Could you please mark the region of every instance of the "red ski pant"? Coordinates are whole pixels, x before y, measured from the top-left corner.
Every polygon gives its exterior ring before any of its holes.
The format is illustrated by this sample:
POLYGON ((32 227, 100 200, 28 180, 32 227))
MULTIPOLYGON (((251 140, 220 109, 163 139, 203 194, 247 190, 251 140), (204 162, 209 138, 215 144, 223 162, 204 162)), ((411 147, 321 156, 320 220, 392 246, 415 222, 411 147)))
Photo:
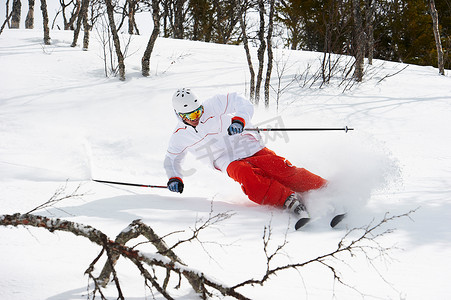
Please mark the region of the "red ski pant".
POLYGON ((277 155, 271 150, 264 148, 252 156, 247 158, 235 161, 229 164, 227 171, 228 175, 236 181, 240 183, 243 191, 253 202, 264 205, 282 206, 289 195, 294 192, 304 192, 323 187, 327 181, 319 176, 314 174, 303 168, 299 168, 293 165, 286 159, 277 155))

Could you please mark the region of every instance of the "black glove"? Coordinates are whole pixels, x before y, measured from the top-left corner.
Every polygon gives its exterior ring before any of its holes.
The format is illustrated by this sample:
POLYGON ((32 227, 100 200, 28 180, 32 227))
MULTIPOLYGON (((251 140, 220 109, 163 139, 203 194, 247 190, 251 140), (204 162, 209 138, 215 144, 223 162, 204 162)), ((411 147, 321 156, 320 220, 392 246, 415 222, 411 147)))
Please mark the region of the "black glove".
POLYGON ((237 120, 234 120, 230 126, 228 128, 228 134, 231 135, 237 134, 243 132, 243 130, 244 126, 242 122, 237 120))
POLYGON ((183 191, 184 185, 181 179, 180 178, 172 177, 174 178, 170 178, 167 184, 169 190, 173 192, 175 192, 182 193, 183 191))

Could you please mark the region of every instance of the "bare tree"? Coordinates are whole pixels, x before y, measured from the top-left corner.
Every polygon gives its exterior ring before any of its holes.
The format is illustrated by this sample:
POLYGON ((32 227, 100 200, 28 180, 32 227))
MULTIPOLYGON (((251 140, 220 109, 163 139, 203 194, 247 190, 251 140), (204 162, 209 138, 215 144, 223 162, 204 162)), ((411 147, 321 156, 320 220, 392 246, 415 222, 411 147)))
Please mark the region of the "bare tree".
POLYGON ((269 96, 270 80, 273 60, 272 45, 272 38, 274 22, 274 9, 275 1, 271 0, 269 1, 270 7, 268 31, 265 41, 266 26, 265 23, 265 0, 256 0, 258 15, 259 13, 259 29, 257 33, 257 39, 259 46, 257 50, 258 68, 258 72, 256 77, 252 61, 252 59, 249 47, 249 37, 246 26, 246 11, 255 5, 247 1, 236 0, 236 4, 238 7, 240 15, 239 19, 244 47, 251 77, 250 80, 250 101, 258 106, 260 98, 260 92, 263 79, 263 74, 266 48, 268 47, 268 62, 266 78, 264 89, 265 89, 265 105, 269 106, 269 96))
POLYGON ((364 62, 365 44, 365 40, 362 20, 361 13, 360 0, 352 0, 353 9, 354 25, 354 39, 353 39, 355 63, 354 68, 354 79, 358 82, 363 81, 364 62))
POLYGON ((107 11, 109 23, 109 28, 110 28, 117 57, 118 62, 119 74, 119 79, 122 81, 126 80, 125 79, 125 71, 124 56, 121 50, 120 42, 114 18, 114 8, 111 0, 105 0, 107 11))
POLYGON ((241 3, 241 0, 234 0, 239 9, 240 18, 239 19, 244 47, 247 61, 250 73, 250 100, 254 103, 255 95, 255 72, 253 67, 251 54, 250 51, 246 23, 247 2, 241 3))
POLYGON ((25 22, 25 28, 29 29, 33 29, 34 27, 34 10, 35 0, 28 0, 29 7, 25 22))
MULTIPOLYGON (((102 14, 95 24, 96 36, 101 46, 102 54, 101 58, 103 59, 105 76, 107 77, 120 75, 121 69, 119 62, 117 51, 117 46, 121 46, 121 56, 124 61, 127 55, 132 38, 132 35, 126 35, 127 39, 122 39, 123 45, 122 47, 120 43, 116 43, 112 31, 110 27, 110 22, 109 18, 106 14, 102 14)), ((116 37, 119 38, 119 36, 116 29, 116 37)), ((124 81, 125 77, 124 75, 124 79, 119 78, 124 81)), ((125 72, 125 65, 124 70, 125 72)))
POLYGON ((84 34, 83 41, 83 50, 87 50, 89 46, 89 43, 90 31, 92 27, 89 22, 88 17, 88 9, 90 5, 90 0, 82 0, 82 6, 80 14, 82 15, 83 21, 84 34), (86 2, 85 6, 84 4, 83 6, 83 2, 86 2))
POLYGON ((128 8, 128 33, 130 34, 134 34, 135 32, 135 30, 134 30, 136 26, 135 17, 136 12, 138 3, 139 0, 127 0, 128 8))
POLYGON ((20 28, 21 12, 21 1, 19 0, 13 0, 12 8, 11 27, 12 28, 20 28))
MULTIPOLYGON (((9 4, 10 0, 6 0, 5 7, 5 19, 6 17, 5 23, 9 24, 8 25, 8 28, 10 28, 10 24, 9 21, 12 16, 12 11, 10 14, 9 9, 9 4)), ((5 25, 4 23, 2 27, 6 26, 5 25)))
POLYGON ((5 28, 6 24, 10 25, 9 24, 9 20, 10 20, 12 16, 12 12, 9 12, 9 0, 7 0, 6 3, 6 18, 0 29, 0 34, 2 33, 4 28, 5 28))
POLYGON ((169 6, 169 2, 172 0, 163 0, 161 1, 163 10, 162 11, 162 15, 163 23, 162 21, 163 33, 163 37, 167 38, 168 37, 170 36, 170 28, 169 30, 170 25, 168 24, 170 16, 169 10, 170 12, 169 6))
MULTIPOLYGON (((53 29, 55 25, 59 15, 61 13, 63 20, 63 26, 64 30, 73 30, 75 21, 76 21, 80 11, 81 5, 81 0, 72 0, 67 3, 63 0, 59 0, 60 4, 60 8, 57 12, 53 20, 52 25, 52 29, 53 29), (69 10, 69 14, 68 15, 67 10, 69 10)), ((59 25, 57 25, 57 28, 60 29, 59 25)))
POLYGON ((43 17, 43 21, 44 39, 44 44, 46 45, 50 45, 50 32, 48 24, 49 23, 47 7, 46 0, 41 0, 41 9, 43 17))
POLYGON ((106 9, 104 4, 104 0, 91 0, 89 1, 88 12, 88 19, 85 21, 88 21, 89 29, 92 29, 96 23, 98 19, 105 15, 105 13, 106 9))
POLYGON ((161 18, 160 12, 159 1, 157 0, 152 0, 152 16, 154 25, 152 33, 147 45, 146 49, 142 58, 142 75, 146 77, 150 75, 150 58, 157 38, 160 32, 160 16, 161 18))
POLYGON ((183 39, 185 34, 185 28, 186 16, 188 9, 185 5, 188 0, 167 0, 166 2, 168 6, 167 9, 168 13, 167 16, 171 27, 172 35, 175 39, 183 39))
POLYGON ((436 44, 437 54, 439 72, 441 75, 445 75, 444 66, 444 55, 442 47, 441 42, 439 27, 438 14, 435 5, 435 1, 433 0, 429 0, 429 4, 430 14, 432 18, 433 24, 433 30, 436 44))
POLYGON ((64 18, 65 23, 64 28, 66 30, 74 30, 73 25, 77 18, 79 14, 81 6, 81 2, 80 0, 76 0, 72 11, 70 17, 68 21, 66 23, 66 18, 64 18))
POLYGON ((9 15, 5 20, 0 29, 0 34, 2 33, 6 25, 9 21, 11 17, 11 14, 9 14, 9 15))
POLYGON ((368 64, 372 65, 374 53, 374 30, 373 26, 375 10, 375 5, 373 0, 365 0, 365 17, 366 27, 367 46, 368 60, 368 64))
POLYGON ((267 43, 268 59, 267 70, 264 89, 265 97, 265 107, 267 108, 269 107, 270 97, 269 89, 270 87, 271 74, 273 65, 273 57, 272 42, 272 38, 274 23, 274 12, 275 0, 269 0, 270 8, 268 24, 267 43))
POLYGON ((297 76, 293 76, 286 84, 282 84, 285 73, 292 65, 288 66, 289 58, 285 59, 284 60, 283 53, 282 55, 278 57, 274 60, 277 79, 276 87, 271 86, 271 87, 275 93, 276 106, 276 110, 278 113, 279 109, 279 102, 283 94, 292 84, 296 82, 298 78, 297 76))
POLYGON ((82 0, 80 11, 80 12, 77 19, 76 26, 74 30, 74 34, 73 41, 71 45, 71 47, 76 47, 79 34, 83 23, 85 38, 87 34, 87 36, 84 40, 83 46, 83 50, 87 50, 88 49, 89 41, 89 33, 88 16, 89 0, 82 0))
POLYGON ((257 0, 259 16, 260 24, 258 34, 258 38, 260 45, 257 51, 258 65, 259 66, 257 76, 255 88, 255 104, 259 105, 260 95, 260 90, 262 81, 264 64, 264 55, 266 48, 266 44, 264 36, 265 34, 265 9, 264 0, 257 0))

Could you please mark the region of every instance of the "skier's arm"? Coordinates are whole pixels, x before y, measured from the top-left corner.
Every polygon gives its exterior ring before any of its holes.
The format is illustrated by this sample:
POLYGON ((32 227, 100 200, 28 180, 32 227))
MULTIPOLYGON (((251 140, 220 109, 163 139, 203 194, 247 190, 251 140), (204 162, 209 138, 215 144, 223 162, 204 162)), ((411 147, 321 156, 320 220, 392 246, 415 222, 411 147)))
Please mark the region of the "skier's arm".
POLYGON ((249 100, 242 96, 234 93, 228 95, 229 100, 229 104, 228 111, 234 114, 234 117, 232 118, 232 122, 237 121, 241 122, 245 127, 247 122, 250 122, 253 116, 254 112, 254 108, 252 104, 249 100))
POLYGON ((181 163, 185 155, 183 153, 179 155, 175 155, 168 152, 166 155, 164 162, 164 166, 166 171, 166 173, 169 179, 167 184, 170 191, 182 193, 184 186, 181 171, 181 163))
POLYGON ((229 127, 228 130, 229 135, 237 134, 242 132, 247 123, 251 120, 254 112, 254 108, 252 104, 245 98, 235 93, 228 95, 228 101, 227 112, 233 114, 232 123, 229 127))
POLYGON ((178 149, 177 144, 174 138, 171 138, 166 155, 164 162, 164 167, 167 175, 169 179, 167 184, 169 189, 174 192, 182 193, 184 185, 183 182, 183 177, 181 165, 186 155, 186 151, 178 149))

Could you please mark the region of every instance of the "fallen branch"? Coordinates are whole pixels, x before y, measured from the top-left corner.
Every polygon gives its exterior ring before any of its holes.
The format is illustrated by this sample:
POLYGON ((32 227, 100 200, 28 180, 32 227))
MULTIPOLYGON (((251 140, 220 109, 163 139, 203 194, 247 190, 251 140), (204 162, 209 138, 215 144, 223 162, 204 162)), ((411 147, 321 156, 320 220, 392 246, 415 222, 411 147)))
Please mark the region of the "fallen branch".
MULTIPOLYGON (((198 293, 202 293, 206 299, 205 291, 207 286, 211 287, 219 291, 225 296, 231 296, 237 299, 249 299, 233 289, 224 286, 220 283, 211 280, 205 277, 203 273, 191 269, 176 261, 180 260, 174 255, 175 262, 167 259, 162 255, 157 255, 150 256, 142 254, 138 251, 114 241, 110 240, 104 233, 90 226, 65 220, 48 218, 47 217, 28 214, 21 214, 17 214, 0 216, 0 225, 5 226, 18 226, 20 225, 44 228, 51 232, 58 231, 62 231, 69 232, 77 236, 81 236, 87 238, 92 242, 100 246, 111 253, 116 253, 128 259, 135 264, 146 281, 150 281, 153 286, 168 300, 173 298, 159 285, 151 274, 145 269, 144 264, 151 266, 157 266, 184 276, 198 293)), ((137 220, 131 224, 140 224, 137 220)), ((109 259, 111 262, 114 260, 112 255, 109 259)), ((146 229, 151 228, 146 226, 140 226, 146 229)), ((164 255, 171 255, 169 251, 164 255)), ((88 268, 88 274, 92 271, 88 268)))
MULTIPOLYGON (((339 254, 347 254, 352 257, 361 252, 371 262, 370 251, 375 250, 384 255, 391 248, 385 248, 376 240, 381 237, 392 232, 392 229, 383 230, 381 226, 400 217, 409 217, 415 210, 406 213, 389 217, 387 213, 382 220, 374 224, 370 224, 366 226, 349 230, 339 242, 336 249, 327 253, 303 262, 295 263, 272 267, 271 263, 287 244, 287 233, 284 242, 271 253, 269 249, 271 238, 271 227, 265 227, 263 238, 263 249, 266 256, 267 264, 266 272, 258 279, 249 279, 230 287, 209 278, 199 271, 190 268, 183 263, 173 250, 179 243, 172 247, 168 247, 164 241, 156 234, 152 228, 138 220, 133 221, 113 242, 104 233, 90 226, 65 220, 48 218, 47 217, 27 214, 0 215, 0 226, 29 226, 43 228, 51 232, 58 231, 69 232, 77 236, 81 236, 102 247, 102 251, 89 266, 85 273, 94 281, 95 288, 94 293, 99 292, 100 296, 104 299, 101 289, 108 283, 111 272, 118 291, 118 299, 124 299, 116 272, 114 267, 119 257, 123 256, 132 262, 139 270, 149 288, 154 287, 165 299, 173 299, 166 289, 170 273, 173 272, 186 278, 198 295, 203 299, 207 299, 212 295, 208 289, 216 290, 224 296, 228 296, 238 299, 250 299, 236 290, 243 287, 256 284, 263 285, 271 277, 288 269, 299 269, 311 264, 318 263, 330 270, 335 280, 352 289, 357 290, 345 282, 333 262, 342 262, 346 264, 345 260, 339 258, 339 254), (144 236, 157 248, 157 253, 150 255, 143 254, 133 248, 123 245, 129 240, 140 235, 144 236), (154 275, 150 274, 145 265, 153 267, 160 267, 166 270, 166 277, 163 284, 159 283, 154 275), (98 279, 93 274, 94 266, 105 252, 107 256, 107 261, 98 279), (357 233, 355 238, 350 237, 357 233)), ((181 242, 186 242, 198 238, 199 231, 231 215, 224 213, 211 216, 200 226, 196 225, 192 237, 181 242)))
MULTIPOLYGON (((136 238, 141 235, 147 238, 156 248, 159 254, 166 256, 170 259, 172 263, 178 263, 184 266, 186 266, 180 259, 153 230, 152 228, 141 222, 141 220, 135 220, 124 230, 116 237, 115 243, 122 245, 124 245, 130 240, 136 238)), ((122 253, 119 252, 112 253, 111 260, 106 262, 98 279, 101 285, 104 287, 108 284, 111 273, 114 270, 114 266, 122 253)), ((187 279, 196 292, 200 292, 200 288, 198 285, 197 278, 192 278, 187 274, 187 279)))

